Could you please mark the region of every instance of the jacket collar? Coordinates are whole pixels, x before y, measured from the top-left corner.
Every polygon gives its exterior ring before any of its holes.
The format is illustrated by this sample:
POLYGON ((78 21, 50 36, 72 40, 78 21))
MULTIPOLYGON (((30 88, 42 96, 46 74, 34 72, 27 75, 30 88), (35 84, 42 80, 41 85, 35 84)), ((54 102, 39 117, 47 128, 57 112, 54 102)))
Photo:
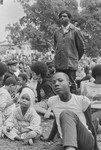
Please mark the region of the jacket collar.
MULTIPOLYGON (((71 23, 70 22, 68 29, 68 33, 71 29, 72 30, 76 27, 71 23)), ((63 31, 63 27, 61 26, 59 30, 61 31, 59 32, 65 33, 63 31)))

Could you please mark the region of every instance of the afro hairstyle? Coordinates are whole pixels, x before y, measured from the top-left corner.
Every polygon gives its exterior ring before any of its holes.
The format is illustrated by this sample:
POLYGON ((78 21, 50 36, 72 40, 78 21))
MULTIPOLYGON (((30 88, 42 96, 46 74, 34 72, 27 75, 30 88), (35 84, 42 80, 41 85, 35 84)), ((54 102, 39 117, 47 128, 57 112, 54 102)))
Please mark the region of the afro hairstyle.
POLYGON ((7 67, 4 63, 0 62, 0 77, 2 77, 7 71, 7 67))
POLYGON ((34 63, 31 65, 31 71, 34 71, 36 74, 37 75, 41 74, 41 76, 43 79, 47 76, 48 70, 48 68, 46 64, 40 61, 38 61, 34 63))
POLYGON ((101 65, 99 64, 95 66, 94 66, 92 70, 92 76, 95 80, 96 78, 96 76, 101 76, 101 65))

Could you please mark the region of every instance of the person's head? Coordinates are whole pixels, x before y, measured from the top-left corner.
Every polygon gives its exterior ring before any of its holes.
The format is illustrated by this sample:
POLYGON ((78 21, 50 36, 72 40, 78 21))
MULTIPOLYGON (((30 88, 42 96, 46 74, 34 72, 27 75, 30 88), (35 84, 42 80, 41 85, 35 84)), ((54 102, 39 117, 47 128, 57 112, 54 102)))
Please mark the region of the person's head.
POLYGON ((7 63, 7 64, 9 71, 14 72, 16 72, 17 68, 17 61, 11 61, 7 63))
POLYGON ((18 78, 20 86, 22 86, 26 85, 26 84, 28 80, 27 74, 23 73, 22 73, 18 75, 18 78))
POLYGON ((0 78, 4 77, 3 76, 7 71, 7 67, 4 63, 0 62, 0 78))
POLYGON ((70 12, 66 10, 62 10, 59 14, 59 19, 61 23, 63 26, 67 26, 69 24, 72 17, 72 16, 70 12))
POLYGON ((40 61, 38 61, 36 62, 31 65, 32 77, 34 79, 36 79, 40 82, 42 82, 44 78, 46 78, 48 71, 47 65, 44 63, 40 61))
POLYGON ((24 69, 24 62, 22 61, 19 62, 19 67, 20 71, 23 71, 24 69))
POLYGON ((20 102, 19 102, 21 107, 28 108, 30 107, 31 103, 30 97, 29 94, 25 93, 27 94, 23 94, 21 97, 20 102))
POLYGON ((62 72, 58 72, 54 74, 53 77, 52 81, 53 85, 55 91, 59 96, 67 94, 69 95, 70 93, 70 89, 71 83, 69 79, 68 75, 62 72))
POLYGON ((95 66, 94 66, 92 70, 92 76, 95 80, 95 83, 100 84, 101 84, 101 65, 100 64, 95 66))
POLYGON ((11 77, 10 77, 6 79, 4 86, 6 86, 7 89, 10 94, 15 92, 17 87, 17 82, 15 78, 11 77))

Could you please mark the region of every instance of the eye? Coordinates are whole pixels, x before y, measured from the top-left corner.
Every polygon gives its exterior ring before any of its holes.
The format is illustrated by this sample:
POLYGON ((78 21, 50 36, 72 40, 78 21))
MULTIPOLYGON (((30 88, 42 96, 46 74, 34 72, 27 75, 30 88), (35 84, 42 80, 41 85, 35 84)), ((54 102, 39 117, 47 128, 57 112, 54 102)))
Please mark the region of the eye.
POLYGON ((57 81, 61 82, 64 80, 60 79, 57 81))

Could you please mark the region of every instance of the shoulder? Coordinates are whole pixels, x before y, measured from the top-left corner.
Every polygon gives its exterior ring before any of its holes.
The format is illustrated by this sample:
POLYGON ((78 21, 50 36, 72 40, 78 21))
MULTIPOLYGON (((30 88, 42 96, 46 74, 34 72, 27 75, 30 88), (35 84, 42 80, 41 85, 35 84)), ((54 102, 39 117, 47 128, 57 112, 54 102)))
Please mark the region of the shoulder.
POLYGON ((88 104, 89 106, 90 102, 90 99, 88 97, 81 95, 74 95, 74 96, 78 103, 79 102, 84 104, 88 104))
POLYGON ((50 105, 53 105, 57 100, 58 102, 59 97, 60 96, 57 95, 53 96, 49 98, 47 103, 50 105))

